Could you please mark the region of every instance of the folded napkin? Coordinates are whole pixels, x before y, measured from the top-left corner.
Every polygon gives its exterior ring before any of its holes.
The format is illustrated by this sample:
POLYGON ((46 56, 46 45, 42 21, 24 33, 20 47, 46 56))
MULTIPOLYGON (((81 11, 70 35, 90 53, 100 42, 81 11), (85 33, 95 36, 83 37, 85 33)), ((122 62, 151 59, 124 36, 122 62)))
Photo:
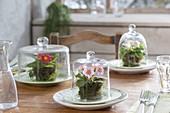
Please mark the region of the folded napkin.
POLYGON ((10 67, 12 67, 16 65, 17 65, 18 61, 18 54, 16 57, 9 62, 10 67))
MULTIPOLYGON (((169 94, 167 93, 161 93, 157 102, 155 106, 154 113, 170 113, 170 92, 169 94)), ((128 112, 125 113, 136 113, 140 103, 139 101, 135 103, 128 111, 128 112)), ((148 108, 149 106, 149 104, 146 104, 145 108, 145 112, 148 108)))

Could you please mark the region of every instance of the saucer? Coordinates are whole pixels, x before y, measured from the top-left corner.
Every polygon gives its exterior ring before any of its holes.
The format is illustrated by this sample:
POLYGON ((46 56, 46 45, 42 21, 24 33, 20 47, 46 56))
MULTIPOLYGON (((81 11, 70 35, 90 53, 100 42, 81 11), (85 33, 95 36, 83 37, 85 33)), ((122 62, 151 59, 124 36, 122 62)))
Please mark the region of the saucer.
POLYGON ((70 102, 69 102, 66 100, 65 100, 63 96, 65 95, 65 93, 64 95, 65 91, 69 91, 72 89, 70 88, 68 89, 62 90, 54 94, 53 97, 54 101, 60 104, 70 108, 82 110, 94 110, 106 108, 111 106, 117 103, 121 102, 127 98, 128 96, 129 95, 125 92, 117 89, 111 88, 111 91, 112 93, 117 92, 119 93, 119 96, 118 96, 113 99, 112 99, 109 101, 103 103, 93 104, 77 104, 70 102))
POLYGON ((14 77, 14 79, 18 82, 28 84, 42 86, 54 85, 58 83, 66 81, 72 79, 72 77, 64 73, 60 73, 59 76, 57 76, 55 80, 51 81, 41 81, 31 80, 28 73, 27 72, 23 72, 22 75, 15 74, 14 77))
POLYGON ((151 70, 152 70, 156 68, 156 62, 152 60, 148 60, 148 63, 146 64, 141 64, 140 66, 132 67, 127 67, 123 66, 121 62, 123 61, 120 60, 113 60, 109 61, 110 63, 110 69, 116 72, 123 74, 139 74, 149 72, 151 70))
POLYGON ((86 101, 82 101, 78 95, 79 88, 78 90, 78 88, 75 88, 71 89, 66 89, 61 92, 63 93, 60 93, 63 97, 64 100, 71 103, 77 104, 81 104, 85 105, 88 104, 86 105, 91 104, 99 104, 108 102, 118 98, 121 96, 121 91, 119 90, 114 89, 110 89, 110 98, 108 98, 107 94, 107 90, 105 89, 103 89, 103 93, 101 99, 99 99, 95 101, 89 101, 91 100, 86 101), (75 98, 72 97, 74 96, 75 98), (71 94, 73 95, 70 95, 71 94))

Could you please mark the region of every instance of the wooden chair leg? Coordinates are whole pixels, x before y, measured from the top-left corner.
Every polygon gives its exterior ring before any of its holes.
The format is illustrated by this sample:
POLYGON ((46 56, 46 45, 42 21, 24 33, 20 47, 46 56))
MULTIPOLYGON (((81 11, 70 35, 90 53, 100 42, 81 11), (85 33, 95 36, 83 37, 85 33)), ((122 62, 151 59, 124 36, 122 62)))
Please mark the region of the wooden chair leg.
POLYGON ((57 32, 52 32, 54 33, 50 33, 49 40, 50 40, 50 44, 55 44, 59 45, 60 41, 59 43, 59 33, 57 32))
POLYGON ((114 45, 115 43, 115 53, 116 51, 115 55, 115 59, 118 59, 118 55, 119 43, 120 39, 122 35, 122 33, 116 33, 115 36, 114 45))

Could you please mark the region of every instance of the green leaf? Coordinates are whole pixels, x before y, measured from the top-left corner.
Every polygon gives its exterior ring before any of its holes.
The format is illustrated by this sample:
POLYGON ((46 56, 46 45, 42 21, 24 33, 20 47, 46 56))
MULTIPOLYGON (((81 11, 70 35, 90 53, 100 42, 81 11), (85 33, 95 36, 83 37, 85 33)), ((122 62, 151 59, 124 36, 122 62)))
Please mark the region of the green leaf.
POLYGON ((32 63, 27 64, 27 67, 36 67, 36 65, 37 67, 36 62, 32 62, 32 63))
POLYGON ((104 79, 105 78, 94 77, 94 81, 103 81, 104 79))
POLYGON ((29 77, 31 78, 35 76, 32 70, 30 70, 29 73, 29 77))
POLYGON ((56 63, 57 59, 59 56, 59 54, 55 54, 53 60, 50 62, 56 63))
POLYGON ((76 85, 79 87, 80 87, 84 86, 87 82, 81 79, 80 79, 76 81, 76 85))
POLYGON ((52 65, 48 64, 50 65, 46 65, 45 67, 51 67, 51 68, 56 66, 52 65))
POLYGON ((63 65, 59 63, 54 64, 58 67, 61 67, 63 65))
POLYGON ((50 75, 47 81, 51 81, 55 79, 59 74, 59 71, 55 71, 52 75, 50 75))
POLYGON ((79 78, 81 79, 82 77, 80 73, 79 73, 74 77, 79 78))
POLYGON ((140 47, 143 51, 145 47, 144 46, 141 42, 140 45, 140 47))

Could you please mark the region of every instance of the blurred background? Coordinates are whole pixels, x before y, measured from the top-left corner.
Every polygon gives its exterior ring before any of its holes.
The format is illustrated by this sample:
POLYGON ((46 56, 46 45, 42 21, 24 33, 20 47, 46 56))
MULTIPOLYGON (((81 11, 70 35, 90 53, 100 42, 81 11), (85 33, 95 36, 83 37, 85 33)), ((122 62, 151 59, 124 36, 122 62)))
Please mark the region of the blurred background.
MULTIPOLYGON (((115 31, 119 31, 123 33, 127 32, 128 24, 133 23, 137 24, 138 31, 144 35, 150 46, 149 49, 151 52, 151 54, 159 54, 170 53, 166 48, 170 41, 170 35, 168 32, 170 29, 170 23, 169 19, 170 11, 170 0, 55 0, 65 5, 71 10, 71 21, 70 25, 71 33, 75 33, 85 29, 92 29, 104 32, 110 34, 115 31), (161 44, 163 45, 160 51, 154 50, 157 44, 161 44), (115 16, 114 14, 119 12, 120 7, 123 12, 115 16), (95 14, 102 14, 102 17, 97 15, 95 14), (93 18, 94 16, 98 18, 93 18)), ((0 40, 10 40, 14 43, 10 53, 10 57, 13 58, 17 54, 18 48, 32 44, 36 44, 36 40, 39 36, 43 36, 44 22, 47 16, 47 7, 52 3, 56 1, 54 0, 0 0, 0 40)))

